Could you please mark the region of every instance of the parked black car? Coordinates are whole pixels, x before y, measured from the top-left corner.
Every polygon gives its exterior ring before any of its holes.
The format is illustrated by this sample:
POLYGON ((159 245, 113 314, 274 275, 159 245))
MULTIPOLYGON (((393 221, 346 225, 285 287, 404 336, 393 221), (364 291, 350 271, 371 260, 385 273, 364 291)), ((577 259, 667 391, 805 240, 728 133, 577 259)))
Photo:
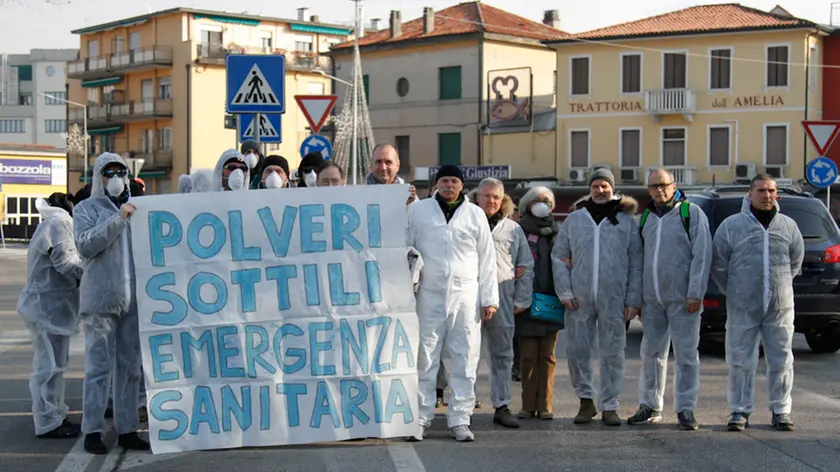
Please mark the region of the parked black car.
MULTIPOLYGON (((840 350, 840 230, 822 202, 809 193, 794 189, 779 188, 780 202, 780 212, 790 217, 797 223, 805 241, 805 256, 801 274, 794 279, 795 313, 795 331, 804 334, 810 348, 817 353, 833 353, 840 350)), ((731 186, 706 189, 698 192, 688 192, 686 197, 701 208, 708 217, 712 235, 725 218, 740 211, 743 199, 748 190, 749 186, 731 186)), ((710 283, 705 299, 701 331, 705 334, 725 331, 726 312, 724 296, 718 290, 714 283, 710 283)))

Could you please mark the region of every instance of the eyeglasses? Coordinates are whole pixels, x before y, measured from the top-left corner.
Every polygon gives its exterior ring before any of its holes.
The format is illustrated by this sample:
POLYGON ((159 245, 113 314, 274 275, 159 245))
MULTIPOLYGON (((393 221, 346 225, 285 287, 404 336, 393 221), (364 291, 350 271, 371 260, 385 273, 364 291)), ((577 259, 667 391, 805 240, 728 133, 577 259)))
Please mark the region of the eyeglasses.
POLYGON ((648 187, 652 190, 661 190, 673 185, 673 182, 669 183, 650 184, 648 187))
POLYGON ((109 169, 107 170, 103 170, 101 174, 105 177, 110 179, 116 176, 121 177, 126 177, 128 172, 127 173, 127 169, 109 169))
POLYGON ((242 170, 244 173, 247 169, 246 165, 235 163, 230 163, 225 165, 225 169, 229 171, 242 170))

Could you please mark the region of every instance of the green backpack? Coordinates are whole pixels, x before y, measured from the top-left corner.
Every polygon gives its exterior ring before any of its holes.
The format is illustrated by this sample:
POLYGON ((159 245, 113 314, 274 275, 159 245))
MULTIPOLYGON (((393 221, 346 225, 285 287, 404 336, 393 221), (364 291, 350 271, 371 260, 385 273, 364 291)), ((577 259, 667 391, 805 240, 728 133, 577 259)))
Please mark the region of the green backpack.
MULTIPOLYGON (((690 232, 690 203, 684 200, 680 205, 679 209, 684 228, 690 240, 691 239, 690 232)), ((639 231, 643 241, 644 240, 643 231, 644 226, 648 217, 650 213, 650 209, 645 209, 640 218, 640 226, 639 231)))

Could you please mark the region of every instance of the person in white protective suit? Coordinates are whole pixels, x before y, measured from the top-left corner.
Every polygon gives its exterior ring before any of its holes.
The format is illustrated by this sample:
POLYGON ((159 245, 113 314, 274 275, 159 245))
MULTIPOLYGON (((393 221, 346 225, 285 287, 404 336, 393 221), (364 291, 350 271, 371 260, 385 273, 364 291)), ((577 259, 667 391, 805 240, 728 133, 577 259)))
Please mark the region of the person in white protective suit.
POLYGON ((106 152, 97 158, 94 165, 91 195, 74 209, 75 245, 85 264, 80 287, 80 309, 85 335, 85 369, 82 430, 85 434, 84 449, 93 454, 106 454, 107 450, 102 437, 105 427, 104 416, 113 379, 114 426, 118 436, 118 445, 126 449, 149 450, 149 443, 137 434, 138 418, 138 399, 140 384, 140 343, 129 219, 136 209, 130 202, 126 165, 119 155, 106 152))
POLYGON ((82 274, 82 263, 75 248, 72 216, 73 210, 72 195, 53 193, 48 199, 38 198, 35 205, 42 218, 31 238, 27 253, 27 280, 19 296, 17 310, 31 333, 34 354, 33 369, 29 384, 32 401, 32 411, 36 437, 46 439, 59 439, 78 437, 81 428, 67 419, 68 408, 65 402, 64 373, 68 365, 71 336, 78 332, 79 318, 79 297, 78 284, 82 274))
MULTIPOLYGON (((249 190, 250 170, 243 155, 235 149, 230 149, 221 154, 213 173, 212 191, 228 191, 249 190)), ((196 181, 194 179, 193 184, 195 190, 196 181)))
POLYGON ((776 430, 791 431, 795 428, 790 415, 792 410, 793 362, 792 342, 794 331, 794 305, 793 278, 800 273, 804 257, 804 239, 794 220, 778 212, 777 189, 774 178, 764 173, 753 178, 749 193, 744 199, 740 213, 725 218, 714 235, 714 253, 711 272, 712 279, 726 297, 726 359, 729 366, 728 397, 731 416, 727 426, 730 431, 740 431, 749 426, 749 418, 754 409, 755 374, 759 359, 759 338, 763 341, 767 374, 769 406, 772 414, 771 423, 776 430))
POLYGON ((530 307, 533 287, 534 261, 524 232, 520 225, 509 219, 514 206, 509 196, 505 195, 503 182, 493 178, 483 179, 476 190, 469 193, 470 200, 476 202, 486 215, 492 234, 496 255, 496 263, 499 288, 499 309, 493 317, 482 324, 482 353, 487 356, 490 366, 491 403, 494 409, 494 423, 510 428, 519 428, 519 422, 510 410, 511 398, 511 385, 513 358, 513 341, 515 329, 515 316, 524 312, 530 307))
POLYGON ((499 306, 496 259, 492 235, 485 214, 478 206, 468 203, 463 192, 463 175, 457 166, 443 165, 437 175, 438 192, 435 197, 418 201, 408 206, 407 246, 417 248, 424 261, 417 300, 420 334, 418 357, 420 420, 419 431, 408 440, 421 441, 434 416, 436 379, 442 351, 446 350, 452 362, 448 378, 452 391, 448 408, 447 423, 457 441, 474 441, 474 434, 468 429, 475 401, 474 385, 481 346, 481 320, 490 321, 499 306))
POLYGON ((707 289, 712 258, 712 241, 707 217, 700 207, 689 202, 677 188, 673 175, 668 170, 660 169, 649 174, 648 184, 651 202, 642 216, 640 229, 644 246, 643 295, 642 315, 643 335, 641 346, 642 366, 639 383, 639 410, 626 421, 631 425, 661 422, 669 351, 669 346, 673 343, 676 370, 673 383, 675 407, 680 428, 684 430, 697 430, 699 426, 693 414, 696 408, 700 379, 699 341, 703 298, 707 289))
POLYGON ((552 260, 556 294, 565 307, 566 350, 571 382, 580 401, 580 409, 574 420, 575 425, 589 423, 601 410, 603 424, 610 426, 621 426, 621 420, 617 413, 623 380, 626 339, 625 321, 637 317, 641 306, 643 253, 638 227, 634 217, 638 204, 633 198, 614 194, 614 175, 604 168, 593 171, 589 180, 590 194, 577 202, 574 210, 563 223, 552 251, 552 260), (600 388, 597 410, 594 401, 592 359, 597 337, 600 365, 600 388))

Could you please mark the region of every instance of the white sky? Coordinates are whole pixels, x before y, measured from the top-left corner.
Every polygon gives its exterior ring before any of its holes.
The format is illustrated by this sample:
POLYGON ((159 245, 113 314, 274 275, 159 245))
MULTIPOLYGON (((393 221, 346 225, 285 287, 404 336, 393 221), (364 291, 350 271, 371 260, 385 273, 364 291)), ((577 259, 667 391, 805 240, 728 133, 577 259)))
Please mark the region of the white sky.
MULTIPOLYGON (((71 34, 70 30, 177 6, 242 12, 245 4, 249 13, 290 18, 296 18, 296 8, 309 7, 308 15, 318 15, 323 22, 353 22, 353 3, 349 0, 234 0, 149 0, 145 2, 129 0, 0 0, 0 53, 24 53, 37 48, 79 48, 78 37, 71 34)), ((544 9, 558 9, 562 22, 561 28, 570 32, 579 32, 671 11, 702 3, 730 3, 721 1, 683 0, 591 0, 576 2, 565 0, 490 0, 483 2, 537 21, 542 21, 544 9)), ((364 0, 365 19, 381 18, 386 25, 390 10, 400 10, 403 22, 421 16, 423 7, 433 7, 437 11, 457 3, 462 0, 364 0)), ((832 0, 746 0, 742 4, 768 11, 781 1, 781 5, 796 16, 820 23, 829 23, 832 0)), ((835 23, 840 23, 840 2, 835 13, 835 23)))

